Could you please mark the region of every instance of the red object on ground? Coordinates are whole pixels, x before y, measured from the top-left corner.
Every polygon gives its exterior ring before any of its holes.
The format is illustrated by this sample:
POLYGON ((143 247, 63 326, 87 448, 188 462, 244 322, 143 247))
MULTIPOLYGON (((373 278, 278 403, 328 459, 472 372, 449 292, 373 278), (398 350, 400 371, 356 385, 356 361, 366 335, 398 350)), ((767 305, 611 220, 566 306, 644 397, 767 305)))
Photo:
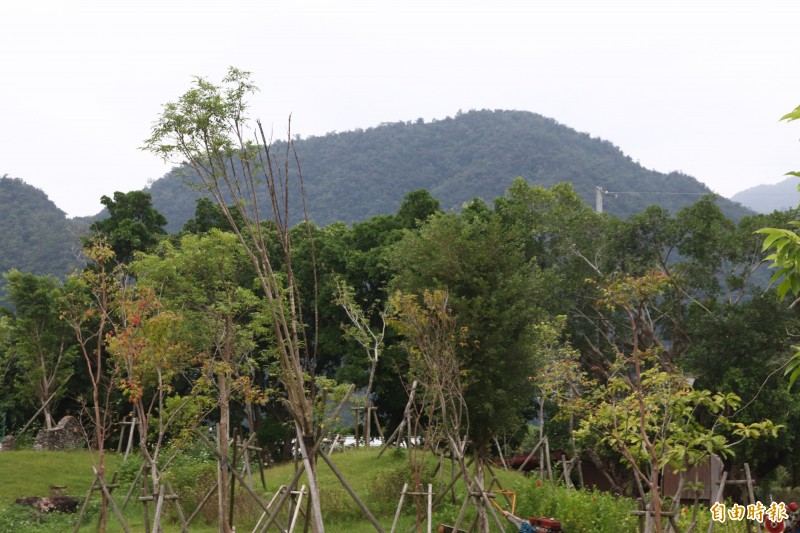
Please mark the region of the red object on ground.
POLYGON ((536 531, 543 530, 549 533, 558 533, 562 532, 560 521, 550 518, 530 518, 529 523, 536 528, 536 531))
POLYGON ((771 533, 781 533, 785 530, 785 525, 784 521, 774 522, 771 521, 767 518, 764 519, 764 525, 767 531, 771 533))

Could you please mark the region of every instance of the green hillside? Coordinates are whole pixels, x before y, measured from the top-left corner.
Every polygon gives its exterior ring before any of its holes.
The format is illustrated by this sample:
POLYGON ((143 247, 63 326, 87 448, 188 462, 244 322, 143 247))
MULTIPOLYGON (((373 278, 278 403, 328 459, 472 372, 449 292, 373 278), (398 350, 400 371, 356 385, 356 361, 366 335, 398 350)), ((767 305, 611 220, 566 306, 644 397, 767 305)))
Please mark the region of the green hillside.
MULTIPOLYGON (((594 206, 596 186, 618 193, 605 196, 604 209, 624 219, 656 203, 675 212, 712 191, 691 176, 676 173, 664 174, 643 168, 611 143, 576 131, 545 117, 530 112, 481 110, 464 113, 442 120, 392 123, 366 129, 295 140, 295 146, 302 169, 310 218, 322 226, 339 220, 350 223, 381 214, 395 213, 405 193, 422 188, 429 190, 447 211, 477 196, 489 201, 503 195, 515 177, 521 176, 529 183, 549 186, 569 181, 586 202, 594 206)), ((75 261, 79 233, 88 225, 88 218, 69 220, 42 192, 18 179, 0 178, 0 223, 5 232, 0 244, 0 273, 15 268, 28 272, 63 275, 75 261)), ((186 184, 193 179, 180 167, 152 183, 146 190, 151 193, 154 207, 168 218, 168 232, 176 232, 194 215, 195 201, 202 194, 186 184)), ((718 202, 729 217, 737 219, 751 212, 739 205, 722 198, 718 202)), ((292 213, 301 215, 298 190, 294 191, 292 213)), ((285 143, 274 144, 275 154, 285 153, 285 143)))
MULTIPOLYGON (((45 193, 21 180, 2 176, 0 180, 0 227, 3 231, 0 240, 0 273, 4 273, 13 268, 26 272, 61 276, 69 272, 71 265, 76 264, 79 245, 76 226, 67 219, 65 213, 56 207, 45 193)), ((0 302, 2 300, 5 281, 0 277, 0 302)))
MULTIPOLYGON (((623 218, 642 211, 649 205, 658 204, 673 211, 690 204, 712 191, 694 178, 677 172, 666 174, 645 169, 611 143, 564 126, 551 119, 530 112, 481 110, 462 113, 455 117, 426 123, 421 120, 380 125, 372 128, 296 140, 295 146, 302 168, 310 217, 321 226, 339 220, 350 223, 376 215, 395 212, 406 192, 426 188, 438 199, 445 210, 456 208, 476 196, 489 201, 504 194, 515 177, 522 176, 528 183, 549 186, 568 181, 589 204, 594 205, 596 186, 621 194, 605 196, 605 211, 623 218)), ((176 230, 194 213, 194 200, 200 195, 183 184, 192 178, 177 169, 153 183, 149 190, 153 196, 155 207, 168 218, 170 231, 176 230)), ((737 204, 721 198, 720 203, 727 215, 736 219, 751 212, 737 204)), ((274 152, 282 154, 286 146, 277 142, 274 152)), ((297 204, 293 212, 298 214, 302 211, 297 204)))

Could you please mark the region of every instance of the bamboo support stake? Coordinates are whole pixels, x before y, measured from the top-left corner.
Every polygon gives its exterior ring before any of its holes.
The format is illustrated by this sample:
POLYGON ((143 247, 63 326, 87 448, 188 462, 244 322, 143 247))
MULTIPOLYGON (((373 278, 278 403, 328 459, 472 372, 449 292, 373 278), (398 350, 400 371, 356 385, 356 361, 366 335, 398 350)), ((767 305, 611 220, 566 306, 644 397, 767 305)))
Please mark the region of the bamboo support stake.
POLYGON ((213 495, 216 491, 218 487, 218 482, 215 481, 214 485, 212 486, 200 502, 197 507, 190 515, 186 521, 187 528, 199 513, 203 507, 213 495))
POLYGON ((543 443, 545 438, 541 438, 522 464, 517 470, 518 473, 521 472, 535 454, 540 447, 543 443))
POLYGON ((326 454, 320 450, 319 455, 326 463, 342 485, 347 491, 359 507, 379 533, 384 533, 383 528, 374 516, 346 481, 336 466, 334 465, 326 454))
POLYGON ((551 483, 554 481, 553 476, 551 460, 550 453, 548 436, 544 436, 544 444, 545 456, 548 478, 551 483))
POLYGON ((464 517, 471 498, 470 492, 468 487, 468 492, 466 494, 456 521, 453 527, 453 531, 457 531, 464 517))
POLYGON ((269 518, 260 531, 262 533, 266 531, 274 522, 282 531, 286 531, 277 523, 278 514, 291 494, 291 491, 295 488, 298 481, 305 468, 302 462, 300 468, 297 469, 291 482, 286 486, 287 488, 280 497, 273 512, 268 514, 269 518))
MULTIPOLYGON (((286 490, 286 485, 281 485, 270 500, 267 505, 270 509, 271 508, 276 499, 286 490)), ((267 513, 263 512, 262 513, 252 532, 252 533, 256 533, 261 525, 261 523, 267 515, 267 513)))
POLYGON ((503 454, 502 449, 498 441, 497 437, 494 437, 494 441, 496 446, 501 460, 501 464, 503 465, 504 470, 508 471, 508 467, 505 461, 503 454))
POLYGON ((125 509, 134 491, 137 486, 140 479, 146 467, 147 466, 143 463, 136 475, 134 480, 123 502, 122 509, 125 509))
POLYGON ((241 443, 238 434, 238 429, 234 429, 234 433, 233 442, 232 461, 228 466, 232 474, 229 483, 229 512, 228 525, 232 528, 234 528, 234 515, 235 493, 235 484, 236 478, 233 474, 237 467, 238 455, 239 447, 241 443))
POLYGON ((384 441, 385 440, 384 435, 379 419, 377 415, 376 407, 371 405, 370 409, 379 435, 382 441, 384 441))
MULTIPOLYGON (((457 472, 451 481, 449 485, 445 488, 444 492, 440 493, 434 500, 433 505, 434 507, 438 505, 443 499, 445 494, 452 488, 453 488, 457 481, 461 478, 463 474, 463 470, 457 468, 457 472)), ((467 463, 466 462, 465 468, 468 469, 474 461, 474 457, 471 457, 467 463)))
POLYGON ((298 498, 293 515, 289 526, 288 533, 293 533, 300 511, 303 497, 305 493, 305 485, 302 485, 298 495, 298 498))
POLYGON ((408 487, 408 483, 404 483, 401 493, 397 509, 394 518, 391 528, 390 533, 394 533, 398 522, 404 500, 408 487))
POLYGON ((157 533, 161 532, 160 520, 163 507, 164 499, 164 487, 162 484, 159 488, 156 506, 154 519, 153 526, 153 531, 157 533))
MULTIPOLYGON (((721 502, 723 497, 724 490, 727 477, 727 472, 723 472, 715 498, 713 503, 721 502)), ((714 522, 712 519, 709 524, 708 533, 713 533, 714 522)))
POLYGON ((123 462, 125 462, 132 450, 133 446, 134 433, 138 419, 135 417, 133 417, 130 423, 129 437, 128 438, 125 454, 123 458, 123 462))
POLYGON ((432 533, 432 509, 433 491, 432 484, 428 484, 427 505, 427 533, 432 533))
MULTIPOLYGON (((244 481, 244 480, 235 468, 229 468, 230 472, 238 479, 241 485, 249 492, 251 496, 262 509, 271 515, 266 504, 244 481)), ((212 443, 209 442, 207 437, 200 431, 196 429, 196 433, 208 448, 213 452, 219 461, 223 459, 218 449, 215 448, 212 443)), ((298 479, 300 474, 295 474, 298 479)), ((297 472, 301 472, 299 468, 297 472)))
MULTIPOLYGON (((748 491, 748 495, 750 499, 751 505, 756 503, 753 486, 753 481, 750 472, 749 463, 744 463, 744 467, 747 486, 748 491)), ((762 527, 761 522, 756 522, 756 527, 758 531, 762 531, 762 527)))
POLYGON ((119 521, 121 526, 126 533, 131 533, 126 523, 122 514, 116 504, 108 489, 105 484, 101 481, 98 473, 95 467, 92 467, 93 472, 95 475, 96 481, 100 486, 100 488, 107 499, 113 511, 117 517, 119 521))

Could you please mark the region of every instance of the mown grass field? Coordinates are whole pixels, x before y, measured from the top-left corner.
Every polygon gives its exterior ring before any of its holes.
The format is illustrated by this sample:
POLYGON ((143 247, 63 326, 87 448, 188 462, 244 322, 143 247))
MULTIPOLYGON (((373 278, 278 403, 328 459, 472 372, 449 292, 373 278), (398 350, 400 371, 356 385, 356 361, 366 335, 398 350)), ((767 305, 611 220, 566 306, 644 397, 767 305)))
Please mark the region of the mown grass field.
MULTIPOLYGON (((96 457, 87 451, 59 452, 12 451, 0 454, 0 532, 38 533, 72 531, 76 515, 48 515, 40 517, 13 502, 18 498, 28 496, 48 496, 50 485, 67 486, 66 494, 83 499, 90 485, 96 457)), ((552 516, 562 521, 565 533, 621 533, 637 531, 636 520, 627 513, 635 506, 631 500, 591 491, 567 491, 563 486, 553 485, 497 468, 495 472, 502 487, 517 494, 517 514, 521 516, 552 516)), ((386 531, 390 529, 403 483, 408 481, 408 458, 406 452, 390 450, 379 459, 375 449, 338 453, 331 457, 348 482, 373 513, 386 531)), ((319 468, 322 506, 326 530, 335 533, 358 533, 375 531, 328 467, 321 463, 319 468)), ((183 501, 188 515, 213 481, 214 464, 204 464, 177 467, 170 479, 183 501)), ((295 468, 291 463, 271 467, 265 471, 267 489, 263 490, 257 468, 253 471, 255 491, 267 502, 278 488, 291 480, 295 468)), ((236 489, 236 531, 251 531, 261 512, 259 507, 240 487, 236 489)), ((123 481, 115 493, 115 500, 120 504, 131 485, 130 480, 137 469, 136 457, 123 466, 120 457, 112 453, 107 456, 108 472, 119 470, 123 481)), ((453 504, 449 497, 434 510, 433 525, 455 523, 466 488, 460 481, 455 488, 458 503, 453 504)), ((428 453, 424 478, 437 491, 448 483, 451 474, 449 461, 444 461, 442 470, 437 470, 437 459, 428 453)), ((217 531, 215 498, 191 525, 190 531, 203 533, 217 531)), ((414 532, 417 521, 417 502, 407 497, 397 532, 414 532)), ((145 530, 141 504, 128 505, 123 515, 131 531, 138 532, 145 530)), ((81 529, 82 533, 96 531, 98 498, 91 505, 92 513, 81 529)), ((715 524, 715 531, 729 533, 745 531, 745 522, 715 524)), ((172 508, 168 507, 165 532, 180 532, 172 508)), ((703 508, 695 532, 708 529, 708 512, 703 508)), ((108 532, 123 531, 110 512, 108 532)), ((475 512, 471 508, 461 528, 468 529, 475 512)), ((689 511, 682 513, 681 526, 689 526, 689 511)), ((424 498, 420 498, 422 526, 425 531, 424 498)), ((285 510, 279 517, 285 527, 290 521, 285 510)), ((496 500, 509 508, 499 495, 496 500)), ((516 531, 509 524, 505 531, 516 531)))

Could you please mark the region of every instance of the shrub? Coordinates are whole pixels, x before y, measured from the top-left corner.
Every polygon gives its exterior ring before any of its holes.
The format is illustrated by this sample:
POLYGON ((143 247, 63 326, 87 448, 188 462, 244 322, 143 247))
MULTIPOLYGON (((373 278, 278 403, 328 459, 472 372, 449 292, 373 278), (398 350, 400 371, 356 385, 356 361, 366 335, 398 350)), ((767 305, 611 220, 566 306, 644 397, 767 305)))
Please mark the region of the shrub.
POLYGON ((564 530, 573 533, 589 532, 594 533, 608 533, 637 532, 638 519, 628 513, 637 507, 632 499, 617 497, 609 493, 592 490, 568 490, 561 484, 545 482, 533 476, 524 482, 517 483, 513 489, 517 492, 517 515, 524 517, 551 517, 560 521, 564 530))
MULTIPOLYGON (((415 491, 413 472, 409 463, 405 462, 394 467, 383 470, 377 473, 372 482, 369 493, 369 502, 370 508, 374 508, 376 512, 383 512, 395 510, 405 482, 409 485, 408 491, 415 491)), ((434 465, 429 463, 425 465, 420 481, 421 487, 420 492, 427 490, 427 485, 434 482, 434 465)), ((410 509, 413 498, 407 498, 405 503, 410 509)))

